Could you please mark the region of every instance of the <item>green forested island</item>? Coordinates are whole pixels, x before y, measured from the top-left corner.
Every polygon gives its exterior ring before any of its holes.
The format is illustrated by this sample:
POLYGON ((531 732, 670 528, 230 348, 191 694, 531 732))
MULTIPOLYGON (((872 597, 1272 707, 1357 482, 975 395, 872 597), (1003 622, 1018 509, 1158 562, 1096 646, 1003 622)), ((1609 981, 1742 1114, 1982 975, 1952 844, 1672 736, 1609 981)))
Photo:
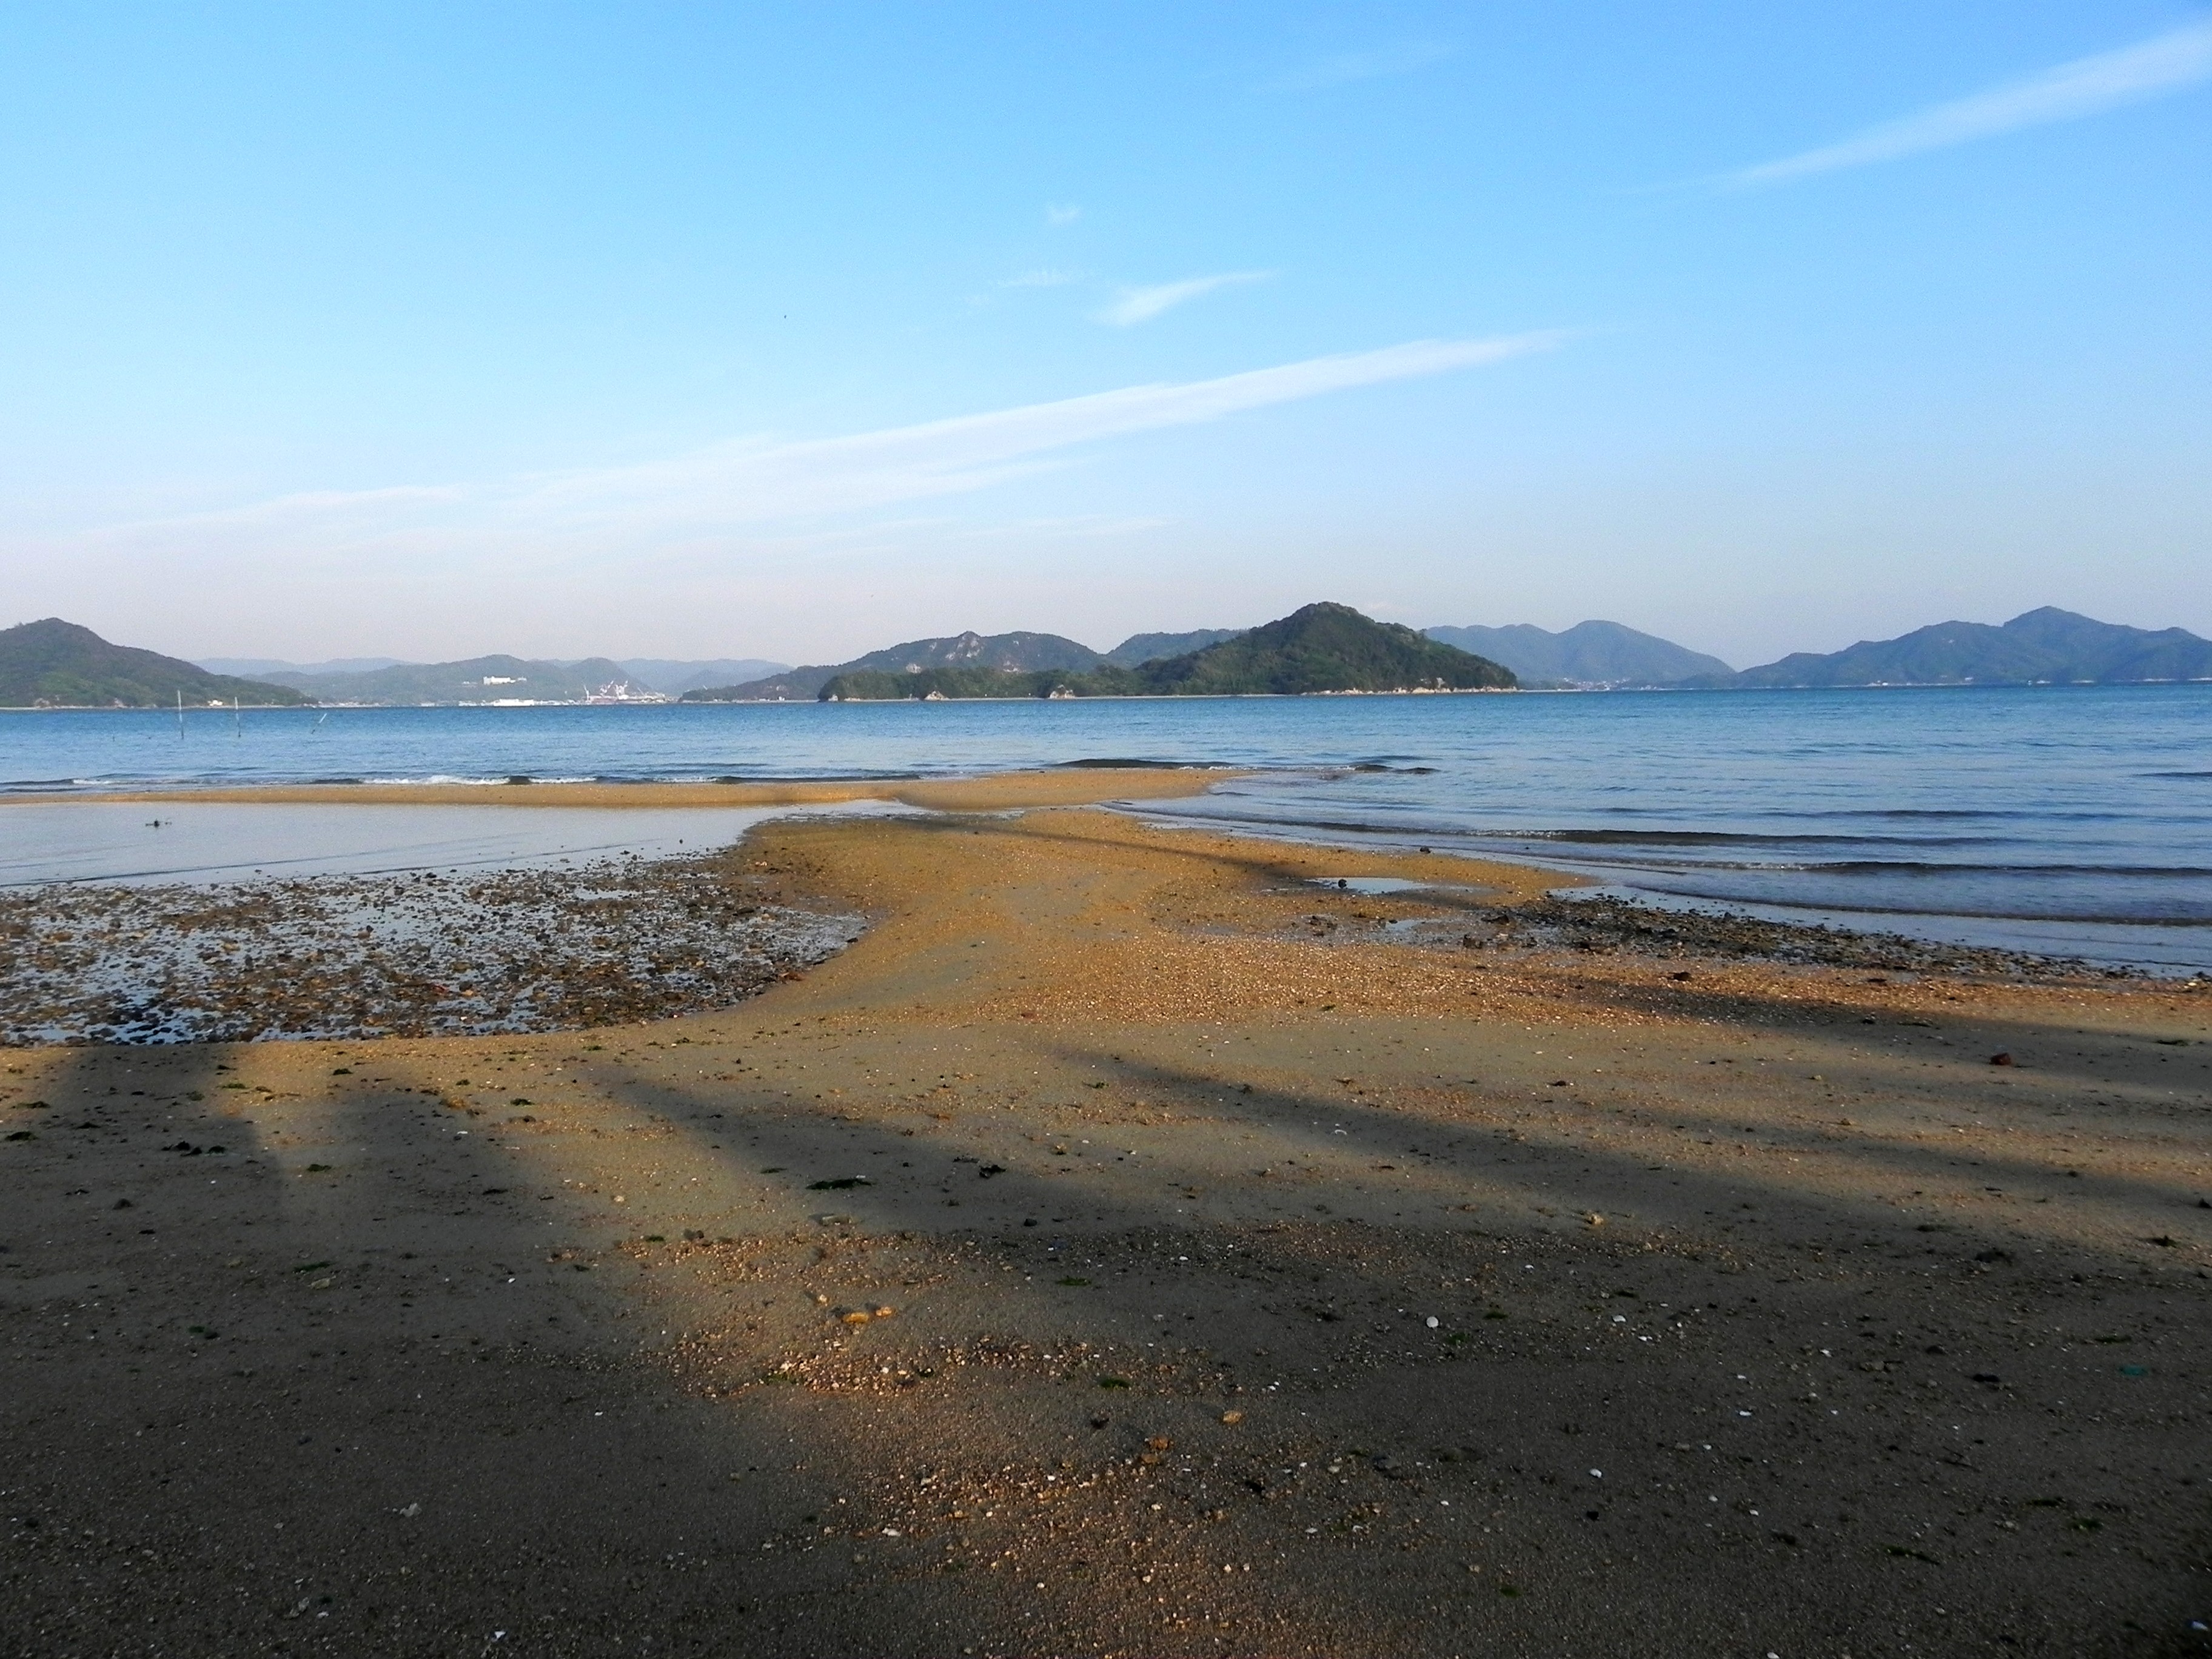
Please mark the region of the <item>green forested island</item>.
POLYGON ((1396 624, 1378 623, 1345 605, 1322 602, 1204 648, 1125 667, 1108 662, 1085 669, 1009 670, 987 667, 935 667, 910 672, 867 670, 840 673, 823 685, 817 696, 825 702, 1120 696, 1290 695, 1507 690, 1517 684, 1510 670, 1396 624))
MULTIPOLYGON (((686 702, 811 701, 818 697, 830 680, 877 672, 900 677, 937 670, 972 671, 985 674, 1066 670, 1088 671, 1116 660, 1065 636, 1024 630, 985 636, 969 630, 960 635, 905 641, 839 664, 803 665, 785 669, 749 682, 690 690, 683 696, 686 702)), ((1179 647, 1185 651, 1218 637, 1211 635, 1179 647)), ((1003 690, 960 695, 1032 695, 1003 690)), ((1164 649, 1148 654, 1171 654, 1164 649)))
POLYGON ((1747 689, 1818 687, 2119 684, 2200 681, 2212 678, 2212 642, 2180 628, 2152 630, 2106 623, 2053 607, 2042 607, 1996 626, 1956 621, 1932 625, 1891 640, 1860 642, 1832 654, 1801 653, 1731 676, 1687 680, 1690 686, 1747 689))
POLYGON ((136 708, 238 703, 258 706, 304 704, 311 700, 294 690, 207 672, 188 662, 149 651, 115 645, 84 627, 52 617, 0 629, 0 708, 136 708))

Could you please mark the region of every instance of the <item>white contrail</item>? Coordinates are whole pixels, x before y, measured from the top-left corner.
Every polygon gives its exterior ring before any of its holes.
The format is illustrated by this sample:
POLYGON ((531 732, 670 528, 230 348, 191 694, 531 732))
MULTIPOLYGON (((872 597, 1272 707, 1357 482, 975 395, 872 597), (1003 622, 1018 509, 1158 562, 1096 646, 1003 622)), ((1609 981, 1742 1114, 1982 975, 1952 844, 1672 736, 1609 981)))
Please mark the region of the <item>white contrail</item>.
POLYGON ((2122 106, 2182 91, 2212 77, 2212 21, 2184 28, 2126 48, 2063 64, 2029 80, 1932 107, 1918 113, 1873 127, 1833 144, 1730 173, 1717 182, 1729 188, 1758 187, 1893 160, 2039 125, 2076 119, 2122 106))
POLYGON ((256 537, 290 549, 416 550, 486 538, 514 546, 580 538, 607 546, 676 534, 696 537, 810 515, 870 509, 971 491, 1032 469, 1046 453, 1120 435, 1202 422, 1340 391, 1474 368, 1556 348, 1568 337, 1556 330, 1481 339, 1419 341, 1363 352, 1324 356, 1204 380, 1144 386, 847 436, 787 442, 731 441, 652 463, 447 486, 398 486, 360 492, 319 492, 106 532, 101 538, 205 540, 216 530, 232 548, 256 537))
POLYGON ((1122 327, 1150 320, 1171 308, 1220 289, 1264 281, 1273 274, 1264 270, 1216 274, 1155 285, 1121 289, 1115 300, 1095 319, 1122 327))

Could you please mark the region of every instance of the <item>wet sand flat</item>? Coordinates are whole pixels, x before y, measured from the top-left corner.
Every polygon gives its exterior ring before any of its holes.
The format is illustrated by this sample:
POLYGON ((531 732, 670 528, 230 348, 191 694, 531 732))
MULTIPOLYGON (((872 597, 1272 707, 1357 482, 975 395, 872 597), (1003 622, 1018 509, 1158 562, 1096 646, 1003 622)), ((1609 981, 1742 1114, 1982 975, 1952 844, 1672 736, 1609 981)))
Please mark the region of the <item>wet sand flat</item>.
POLYGON ((973 811, 1093 804, 1104 799, 1159 799, 1191 794, 1235 772, 1224 769, 1103 763, 1079 763, 1048 771, 1005 773, 970 777, 799 780, 761 781, 590 783, 552 781, 499 784, 380 783, 268 786, 44 796, 0 797, 0 805, 53 801, 337 805, 496 805, 621 808, 740 808, 882 800, 938 811, 973 811))
POLYGON ((484 805, 222 802, 87 802, 58 799, 0 806, 0 895, 70 883, 102 885, 223 886, 334 875, 387 876, 404 872, 538 868, 639 858, 665 858, 731 845, 753 825, 782 811, 887 810, 878 802, 829 803, 808 807, 644 808, 619 811, 576 806, 529 809, 484 805))
MULTIPOLYGON (((884 1654, 2188 1653, 2203 1646, 2212 1528, 2207 1298, 2212 1261, 2212 1012, 2183 987, 2001 981, 1629 951, 1498 947, 1487 919, 1553 884, 1529 870, 1232 841, 1077 809, 763 825, 732 859, 768 902, 869 919, 857 945, 749 1002, 666 1022, 525 1036, 0 1051, 1 1145, 0 1421, 9 1448, 0 1618, 17 1651, 884 1654), (1381 895, 1316 884, 1363 875, 1438 884, 1381 895)), ((972 813, 1016 804, 997 786, 928 804, 972 813)))

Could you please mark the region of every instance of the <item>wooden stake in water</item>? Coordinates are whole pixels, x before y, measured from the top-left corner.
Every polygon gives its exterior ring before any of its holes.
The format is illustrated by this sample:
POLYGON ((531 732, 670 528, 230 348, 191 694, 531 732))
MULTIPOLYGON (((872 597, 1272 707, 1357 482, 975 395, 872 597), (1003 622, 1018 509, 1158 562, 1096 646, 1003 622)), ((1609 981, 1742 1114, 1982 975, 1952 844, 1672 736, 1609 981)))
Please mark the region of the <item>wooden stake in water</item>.
POLYGON ((184 711, 180 687, 176 691, 177 706, 176 709, 179 735, 181 741, 185 736, 185 726, 184 711))

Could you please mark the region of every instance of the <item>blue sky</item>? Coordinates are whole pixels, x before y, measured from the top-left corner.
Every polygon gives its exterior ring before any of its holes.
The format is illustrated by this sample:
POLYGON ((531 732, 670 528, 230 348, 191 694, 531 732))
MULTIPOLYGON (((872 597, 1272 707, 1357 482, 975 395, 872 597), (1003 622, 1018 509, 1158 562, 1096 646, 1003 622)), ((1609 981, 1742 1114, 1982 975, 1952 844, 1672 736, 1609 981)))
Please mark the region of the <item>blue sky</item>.
POLYGON ((21 6, 0 16, 0 567, 18 619, 56 612, 182 654, 754 654, 814 661, 961 627, 1048 629, 1104 646, 1135 629, 1250 623, 1323 596, 1415 624, 1618 618, 1745 663, 1960 616, 1993 621, 2042 603, 2212 633, 2212 12, 2173 3, 1580 6, 21 6))

